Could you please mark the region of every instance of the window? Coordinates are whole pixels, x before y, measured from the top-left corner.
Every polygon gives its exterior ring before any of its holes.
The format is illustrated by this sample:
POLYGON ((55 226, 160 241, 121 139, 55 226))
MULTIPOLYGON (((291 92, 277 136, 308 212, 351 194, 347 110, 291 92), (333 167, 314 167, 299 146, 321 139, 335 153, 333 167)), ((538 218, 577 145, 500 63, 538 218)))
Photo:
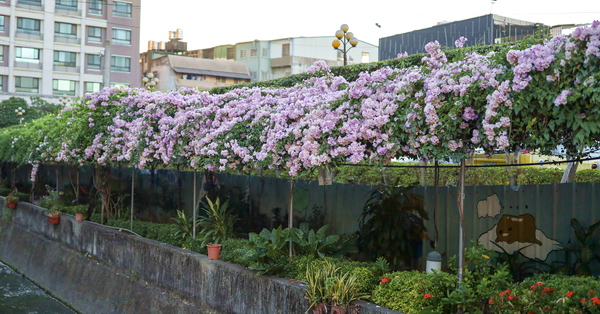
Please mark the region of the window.
POLYGON ((287 44, 283 44, 282 47, 282 57, 285 57, 290 56, 290 45, 288 42, 287 44))
POLYGON ((31 34, 40 34, 40 28, 41 22, 40 20, 25 18, 19 18, 21 17, 17 18, 17 32, 31 34))
POLYGON ((39 78, 27 77, 22 77, 19 76, 15 77, 15 91, 18 92, 34 93, 38 93, 39 89, 39 78))
POLYGON ((0 15, 0 31, 5 31, 5 17, 4 15, 0 15))
POLYGON ((132 16, 132 4, 130 3, 123 2, 117 1, 113 1, 113 16, 118 17, 122 17, 131 18, 132 16))
POLYGON ((129 57, 113 56, 111 58, 111 69, 112 71, 123 72, 130 72, 130 67, 131 61, 129 57))
POLYGON ((94 14, 101 15, 103 10, 103 5, 102 0, 90 0, 89 5, 89 12, 90 14, 94 14))
POLYGON ((267 58, 268 58, 268 49, 266 48, 262 48, 262 57, 267 58))
POLYGON ((369 63, 370 61, 370 53, 368 52, 362 52, 361 61, 361 63, 369 63))
POLYGON ((269 72, 263 71, 261 71, 261 80, 268 80, 269 78, 269 72))
POLYGON ((240 58, 246 58, 247 56, 247 50, 240 50, 240 58))
POLYGON ((21 4, 32 5, 41 6, 41 0, 19 0, 18 3, 21 4))
POLYGON ((40 63, 40 49, 35 48, 21 47, 16 47, 16 57, 15 61, 19 62, 36 63, 40 63))
POLYGON ((76 65, 76 53, 74 52, 60 51, 54 51, 54 65, 59 66, 71 67, 75 67, 76 65))
POLYGON ((102 28, 89 26, 88 29, 88 41, 93 42, 102 42, 102 28))
POLYGON ((257 55, 257 50, 255 49, 251 49, 250 52, 250 57, 256 57, 257 55))
POLYGON ((99 92, 101 89, 101 83, 95 82, 85 82, 85 93, 92 93, 99 92))
POLYGON ((77 25, 68 23, 56 22, 55 25, 55 36, 61 37, 76 38, 77 36, 77 25))
POLYGON ((235 51, 234 48, 227 48, 227 59, 233 59, 235 58, 234 53, 235 55, 235 51))
POLYGON ((4 76, 0 76, 0 91, 4 91, 4 76))
POLYGON ((69 10, 76 11, 77 9, 77 0, 56 0, 56 8, 59 9, 69 10))
POLYGON ((131 31, 122 29, 113 28, 112 37, 112 42, 116 44, 131 45, 131 31))
POLYGON ((226 78, 222 77, 216 77, 216 82, 221 83, 226 83, 226 78))
POLYGON ((68 80, 54 79, 53 82, 53 94, 56 95, 67 95, 74 96, 75 94, 75 88, 76 82, 74 81, 68 80))
POLYGON ((95 54, 88 54, 87 57, 87 69, 90 70, 100 70, 101 68, 101 59, 99 55, 95 54))
POLYGON ((0 62, 4 61, 4 52, 5 46, 1 45, 0 46, 0 62))
POLYGON ((257 72, 250 71, 250 76, 255 80, 257 80, 257 72))

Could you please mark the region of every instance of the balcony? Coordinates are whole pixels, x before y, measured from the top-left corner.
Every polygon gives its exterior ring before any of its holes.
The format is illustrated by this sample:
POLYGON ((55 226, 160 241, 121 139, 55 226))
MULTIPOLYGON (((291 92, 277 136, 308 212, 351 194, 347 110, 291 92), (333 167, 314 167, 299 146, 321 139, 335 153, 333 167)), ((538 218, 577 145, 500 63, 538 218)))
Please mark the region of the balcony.
POLYGON ((31 62, 16 61, 14 62, 14 66, 15 68, 24 69, 42 69, 42 63, 40 62, 31 62))
POLYGON ((292 57, 290 56, 285 57, 275 58, 271 59, 271 66, 272 68, 285 67, 291 67, 292 61, 292 57))
POLYGON ((79 73, 80 69, 80 67, 78 66, 65 66, 53 65, 53 71, 56 72, 76 73, 79 73))
POLYGON ((17 31, 15 35, 16 38, 28 40, 43 40, 43 34, 39 32, 36 33, 31 31, 25 30, 21 30, 17 29, 17 31))
POLYGON ((19 0, 16 5, 17 8, 25 8, 23 9, 42 11, 44 10, 44 6, 42 6, 41 1, 31 0, 19 0))
POLYGON ((62 43, 80 45, 81 43, 81 39, 76 37, 68 37, 55 34, 54 39, 55 42, 58 43, 62 43))

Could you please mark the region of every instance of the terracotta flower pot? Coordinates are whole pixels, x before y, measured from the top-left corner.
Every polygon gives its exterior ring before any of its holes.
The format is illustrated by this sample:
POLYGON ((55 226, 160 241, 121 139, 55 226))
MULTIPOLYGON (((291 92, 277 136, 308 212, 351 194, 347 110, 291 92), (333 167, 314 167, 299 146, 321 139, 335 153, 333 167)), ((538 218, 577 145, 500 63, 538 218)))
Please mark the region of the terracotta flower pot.
POLYGON ((220 244, 209 244, 208 246, 207 244, 208 252, 208 256, 209 260, 218 260, 219 258, 220 253, 222 245, 220 244))
POLYGON ((331 309, 330 313, 335 314, 346 314, 347 310, 347 308, 345 307, 333 305, 331 305, 331 309))
POLYGON ((48 221, 52 224, 56 225, 59 224, 60 220, 60 216, 48 216, 48 221))
POLYGON ((315 314, 326 314, 327 312, 325 304, 321 303, 317 303, 312 309, 312 313, 315 314))
POLYGON ((6 203, 6 205, 7 207, 12 209, 16 209, 17 205, 17 203, 13 202, 9 202, 11 203, 6 203))
POLYGON ((84 214, 82 213, 76 213, 75 218, 76 216, 76 221, 83 221, 84 219, 84 214))

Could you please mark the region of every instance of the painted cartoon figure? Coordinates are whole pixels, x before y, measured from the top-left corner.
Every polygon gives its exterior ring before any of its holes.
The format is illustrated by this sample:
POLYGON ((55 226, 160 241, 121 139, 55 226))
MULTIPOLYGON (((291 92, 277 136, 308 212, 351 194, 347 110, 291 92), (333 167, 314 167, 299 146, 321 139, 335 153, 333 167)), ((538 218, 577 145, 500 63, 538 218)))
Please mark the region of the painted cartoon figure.
POLYGON ((542 242, 536 238, 536 225, 535 218, 529 214, 525 214, 517 216, 509 215, 503 215, 498 222, 496 229, 496 237, 495 242, 506 242, 509 244, 516 242, 527 243, 532 243, 542 245, 542 242))

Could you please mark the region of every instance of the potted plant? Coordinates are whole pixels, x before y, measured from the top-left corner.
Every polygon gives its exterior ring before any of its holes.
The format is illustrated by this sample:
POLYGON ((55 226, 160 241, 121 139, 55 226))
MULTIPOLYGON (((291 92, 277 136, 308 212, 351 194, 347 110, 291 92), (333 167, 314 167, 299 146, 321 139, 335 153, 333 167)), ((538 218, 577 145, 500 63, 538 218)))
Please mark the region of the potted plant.
POLYGON ((359 293, 359 283, 355 274, 340 272, 340 268, 328 261, 321 262, 319 261, 307 265, 306 275, 307 281, 306 297, 310 303, 310 308, 314 314, 330 313, 345 314, 350 302, 361 297, 359 293))
POLYGON ((50 211, 47 216, 50 223, 55 225, 59 224, 60 220, 60 212, 56 211, 50 211))
POLYGON ((201 216, 198 220, 198 226, 203 229, 199 234, 199 238, 203 246, 207 246, 208 250, 208 257, 213 260, 219 258, 221 247, 221 243, 234 235, 234 224, 236 220, 235 216, 229 213, 228 208, 228 200, 222 203, 218 197, 213 203, 208 197, 205 202, 202 202, 206 211, 206 216, 201 216))
POLYGON ((19 197, 12 195, 10 195, 5 198, 6 207, 7 206, 8 208, 15 209, 17 206, 18 201, 19 203, 19 197))
POLYGON ((73 205, 74 212, 75 210, 76 221, 83 221, 85 218, 85 214, 87 210, 87 205, 75 205, 74 207, 73 205))

